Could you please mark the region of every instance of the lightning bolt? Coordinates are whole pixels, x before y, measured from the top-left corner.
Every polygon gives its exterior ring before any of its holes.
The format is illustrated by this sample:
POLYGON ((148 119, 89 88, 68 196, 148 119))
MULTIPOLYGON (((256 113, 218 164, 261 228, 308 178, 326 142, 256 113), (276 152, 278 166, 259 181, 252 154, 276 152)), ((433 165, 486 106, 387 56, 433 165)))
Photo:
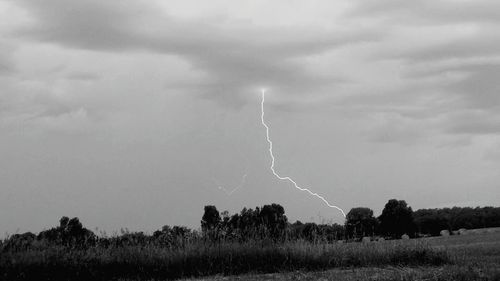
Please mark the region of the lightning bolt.
POLYGON ((301 187, 291 178, 287 176, 281 176, 276 172, 274 167, 275 165, 275 158, 273 152, 273 143, 270 138, 269 127, 266 123, 264 118, 265 114, 264 112, 265 94, 265 90, 262 90, 261 111, 261 124, 265 127, 266 131, 266 138, 269 145, 269 149, 268 149, 271 159, 271 164, 270 168, 273 174, 279 179, 288 181, 294 185, 298 189, 318 198, 324 202, 328 207, 337 209, 341 212, 344 217, 346 217, 345 212, 339 207, 331 204, 322 196, 317 193, 313 192, 306 188, 301 187))

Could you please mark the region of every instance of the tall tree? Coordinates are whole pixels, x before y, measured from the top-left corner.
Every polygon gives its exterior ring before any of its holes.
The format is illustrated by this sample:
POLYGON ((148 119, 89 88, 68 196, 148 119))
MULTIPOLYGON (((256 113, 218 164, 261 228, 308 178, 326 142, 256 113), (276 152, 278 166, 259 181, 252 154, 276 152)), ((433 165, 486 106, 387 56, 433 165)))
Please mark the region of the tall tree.
POLYGON ((407 234, 411 236, 414 236, 416 230, 413 217, 413 213, 412 208, 408 206, 404 200, 391 199, 386 204, 379 218, 380 223, 380 227, 383 234, 390 236, 394 238, 399 238, 402 234, 407 234))
POLYGON ((260 219, 266 229, 273 238, 278 238, 285 233, 284 232, 287 225, 287 219, 284 209, 281 205, 274 203, 270 205, 264 205, 260 211, 260 219))
POLYGON ((215 230, 218 226, 221 220, 220 214, 219 213, 216 207, 212 205, 208 205, 204 207, 204 214, 202 218, 201 225, 203 231, 210 231, 215 230))
POLYGON ((375 235, 378 227, 378 223, 377 219, 373 215, 373 210, 363 207, 357 207, 350 210, 346 217, 346 229, 348 237, 357 237, 370 236, 375 235))

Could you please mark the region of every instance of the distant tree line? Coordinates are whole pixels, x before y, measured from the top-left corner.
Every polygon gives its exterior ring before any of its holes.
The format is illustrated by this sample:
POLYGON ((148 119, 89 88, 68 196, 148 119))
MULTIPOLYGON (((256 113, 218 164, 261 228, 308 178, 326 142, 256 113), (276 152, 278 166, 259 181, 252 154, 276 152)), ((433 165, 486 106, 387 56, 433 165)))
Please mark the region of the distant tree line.
POLYGON ((441 230, 446 230, 450 232, 461 229, 470 229, 496 227, 500 227, 500 207, 478 207, 474 208, 466 207, 459 207, 436 209, 422 209, 415 211, 403 200, 392 199, 388 201, 379 217, 374 217, 372 209, 361 207, 351 209, 347 215, 345 225, 347 238, 359 238, 367 236, 381 236, 387 238, 399 238, 406 233, 409 237, 426 236, 435 236, 440 235, 441 230))
POLYGON ((422 209, 415 211, 413 215, 416 227, 419 233, 432 235, 434 236, 439 234, 441 230, 446 230, 450 231, 462 229, 470 229, 496 227, 500 227, 500 207, 478 207, 474 208, 466 207, 452 207, 454 208, 430 209, 422 209))
POLYGON ((293 240, 302 239, 310 241, 317 241, 322 240, 330 242, 336 240, 344 239, 345 231, 344 226, 337 224, 329 224, 303 223, 299 221, 292 224, 288 222, 284 208, 278 204, 273 204, 251 209, 244 208, 241 212, 231 215, 226 210, 220 215, 215 206, 206 206, 204 214, 201 221, 202 233, 208 238, 213 240, 221 239, 238 241, 241 242, 254 239, 270 239, 275 241, 282 240, 293 240))
POLYGON ((33 246, 48 245, 56 245, 74 248, 84 248, 92 246, 95 246, 98 240, 97 236, 91 231, 83 227, 83 226, 77 217, 70 219, 64 216, 59 220, 59 226, 46 230, 40 232, 38 235, 28 232, 21 234, 15 234, 2 242, 2 250, 13 250, 17 251, 22 250, 26 250, 33 246))
POLYGON ((382 236, 388 238, 399 238, 405 234, 412 237, 416 236, 416 226, 414 221, 412 208, 403 200, 391 199, 385 205, 381 215, 377 219, 373 214, 373 210, 363 207, 352 208, 346 216, 346 220, 345 224, 346 228, 346 239, 352 239, 361 238, 367 236, 382 236))
POLYGON ((375 217, 372 209, 364 207, 353 208, 348 212, 344 225, 336 224, 318 224, 311 222, 303 223, 299 221, 289 223, 284 208, 277 203, 254 208, 244 208, 238 213, 231 215, 226 211, 220 213, 214 205, 205 206, 201 222, 201 230, 193 230, 183 226, 165 226, 152 233, 122 231, 120 235, 109 236, 103 235, 98 236, 82 225, 78 218, 61 217, 58 226, 42 231, 37 235, 30 232, 12 235, 0 242, 0 252, 25 250, 49 246, 53 246, 77 249, 90 247, 115 248, 126 246, 181 248, 194 241, 204 241, 208 243, 216 243, 222 241, 243 242, 259 240, 268 240, 272 242, 303 240, 313 242, 324 242, 329 243, 340 240, 359 240, 364 237, 382 237, 392 239, 400 238, 404 235, 415 237, 431 235, 439 235, 442 230, 454 231, 463 228, 468 229, 492 227, 500 227, 500 207, 495 207, 424 209, 415 211, 403 200, 391 199, 386 203, 380 216, 375 217))
POLYGON ((258 238, 270 238, 276 240, 284 237, 288 222, 284 208, 278 204, 265 205, 260 208, 256 206, 255 210, 245 208, 239 213, 230 216, 226 210, 221 217, 215 206, 206 206, 204 214, 202 218, 201 225, 203 233, 207 234, 211 237, 220 237, 226 239, 231 239, 241 241, 258 238))

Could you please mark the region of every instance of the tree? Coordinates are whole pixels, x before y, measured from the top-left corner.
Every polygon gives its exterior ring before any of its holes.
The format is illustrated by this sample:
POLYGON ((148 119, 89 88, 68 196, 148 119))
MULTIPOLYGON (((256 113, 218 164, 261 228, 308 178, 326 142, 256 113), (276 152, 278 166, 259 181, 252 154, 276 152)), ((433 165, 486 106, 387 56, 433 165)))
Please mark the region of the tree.
POLYGON ((83 227, 82 223, 81 223, 77 217, 70 219, 64 215, 59 221, 59 226, 48 230, 43 231, 38 234, 38 240, 45 240, 51 243, 59 244, 71 247, 86 247, 91 246, 95 244, 97 240, 97 236, 91 231, 83 227))
POLYGON ((354 237, 373 236, 376 232, 378 227, 378 223, 377 219, 373 215, 373 210, 363 207, 357 207, 350 210, 346 217, 346 229, 348 237, 354 237))
POLYGON ((4 241, 3 249, 2 250, 2 245, 0 242, 0 249, 3 251, 9 251, 11 250, 16 251, 27 250, 32 246, 34 241, 36 240, 36 235, 30 232, 25 232, 27 233, 19 234, 15 234, 13 235, 9 238, 4 241))
POLYGON ((212 231, 216 229, 219 225, 221 218, 219 213, 216 207, 212 205, 208 205, 204 207, 204 214, 202 218, 201 225, 202 229, 204 232, 208 231, 212 231))
POLYGON ((287 219, 284 209, 281 205, 272 203, 274 204, 268 205, 264 205, 260 211, 259 218, 260 216, 261 221, 268 232, 272 238, 278 238, 284 234, 284 231, 287 225, 287 219))
POLYGON ((62 229, 66 228, 68 224, 70 219, 66 216, 64 216, 60 219, 59 223, 60 221, 60 228, 62 229))
POLYGON ((413 215, 415 224, 417 230, 420 235, 427 235, 438 236, 441 230, 451 230, 449 226, 449 219, 444 215, 440 213, 440 210, 436 209, 422 209, 414 212, 413 215))
POLYGON ((386 204, 379 218, 380 223, 380 227, 383 234, 395 238, 400 238, 402 234, 407 234, 413 237, 416 230, 413 217, 413 212, 411 207, 407 206, 407 203, 403 200, 390 199, 386 204))
POLYGON ((454 208, 430 209, 423 209, 415 211, 413 215, 415 219, 415 223, 420 234, 440 235, 439 234, 441 230, 447 230, 451 231, 463 228, 468 229, 491 227, 500 227, 500 208, 488 207, 478 207, 474 208, 468 207, 452 207, 454 208))

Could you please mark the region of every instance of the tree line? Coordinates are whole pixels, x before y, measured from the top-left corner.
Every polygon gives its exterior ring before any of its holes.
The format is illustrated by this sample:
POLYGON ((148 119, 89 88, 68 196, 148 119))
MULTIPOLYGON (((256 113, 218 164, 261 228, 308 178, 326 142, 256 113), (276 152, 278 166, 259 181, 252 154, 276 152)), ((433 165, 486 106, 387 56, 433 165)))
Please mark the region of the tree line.
POLYGON ((276 241, 283 240, 297 240, 301 239, 311 241, 317 241, 322 240, 329 242, 342 239, 345 235, 345 227, 339 224, 328 224, 304 223, 297 221, 294 223, 289 223, 283 207, 278 204, 272 204, 252 209, 244 208, 240 213, 236 213, 230 216, 226 210, 220 214, 215 206, 205 206, 205 211, 201 221, 202 233, 210 239, 221 239, 242 242, 249 240, 255 240, 270 239, 276 241))
POLYGON ((336 240, 358 240, 364 237, 379 237, 387 239, 396 239, 405 236, 411 237, 436 236, 443 230, 450 232, 461 229, 470 229, 494 227, 500 227, 500 207, 459 207, 436 209, 422 209, 415 211, 404 200, 390 199, 385 205, 380 216, 375 217, 372 209, 365 207, 352 208, 346 216, 345 224, 318 224, 310 222, 305 224, 299 221, 288 223, 283 207, 277 204, 266 205, 261 208, 249 209, 244 208, 241 212, 230 216, 226 210, 220 215, 215 206, 206 206, 201 224, 203 232, 214 238, 220 238, 242 240, 258 237, 270 237, 274 239, 303 239, 311 241, 323 240, 329 242, 336 240))
POLYGON ((188 243, 201 240, 210 243, 222 241, 244 242, 257 240, 262 241, 267 240, 272 242, 304 240, 312 242, 324 242, 329 243, 341 240, 355 241, 365 237, 382 237, 386 239, 396 239, 406 235, 410 237, 432 236, 439 235, 442 230, 454 231, 462 228, 469 229, 491 227, 500 227, 500 207, 488 207, 464 208, 458 207, 438 209, 423 209, 415 211, 403 200, 391 199, 386 203, 380 216, 375 217, 372 209, 365 207, 352 208, 348 213, 344 224, 317 224, 313 222, 303 223, 299 221, 290 224, 282 206, 277 203, 254 208, 243 208, 240 212, 231 215, 226 211, 220 213, 214 205, 205 206, 203 215, 201 219, 201 229, 194 230, 184 226, 164 226, 160 229, 152 233, 122 231, 121 235, 116 235, 109 237, 105 235, 98 236, 82 225, 78 218, 61 217, 58 226, 42 231, 37 235, 30 232, 22 234, 15 234, 0 242, 0 251, 21 250, 40 245, 55 245, 73 248, 85 248, 97 246, 107 248, 142 245, 175 248, 183 247, 188 243))
POLYGON ((414 212, 414 219, 417 231, 417 232, 434 236, 439 235, 441 230, 446 230, 450 231, 462 229, 471 229, 497 227, 500 227, 500 207, 478 207, 474 208, 468 207, 455 207, 451 208, 431 209, 421 209, 414 212))
POLYGON ((415 211, 403 200, 391 199, 385 205, 381 215, 375 218, 372 210, 364 207, 353 208, 347 215, 345 225, 347 238, 358 238, 368 236, 381 236, 387 238, 398 238, 405 234, 410 237, 433 236, 438 236, 444 230, 449 233, 461 229, 471 229, 495 227, 500 227, 500 207, 459 207, 435 209, 420 209, 415 211))

